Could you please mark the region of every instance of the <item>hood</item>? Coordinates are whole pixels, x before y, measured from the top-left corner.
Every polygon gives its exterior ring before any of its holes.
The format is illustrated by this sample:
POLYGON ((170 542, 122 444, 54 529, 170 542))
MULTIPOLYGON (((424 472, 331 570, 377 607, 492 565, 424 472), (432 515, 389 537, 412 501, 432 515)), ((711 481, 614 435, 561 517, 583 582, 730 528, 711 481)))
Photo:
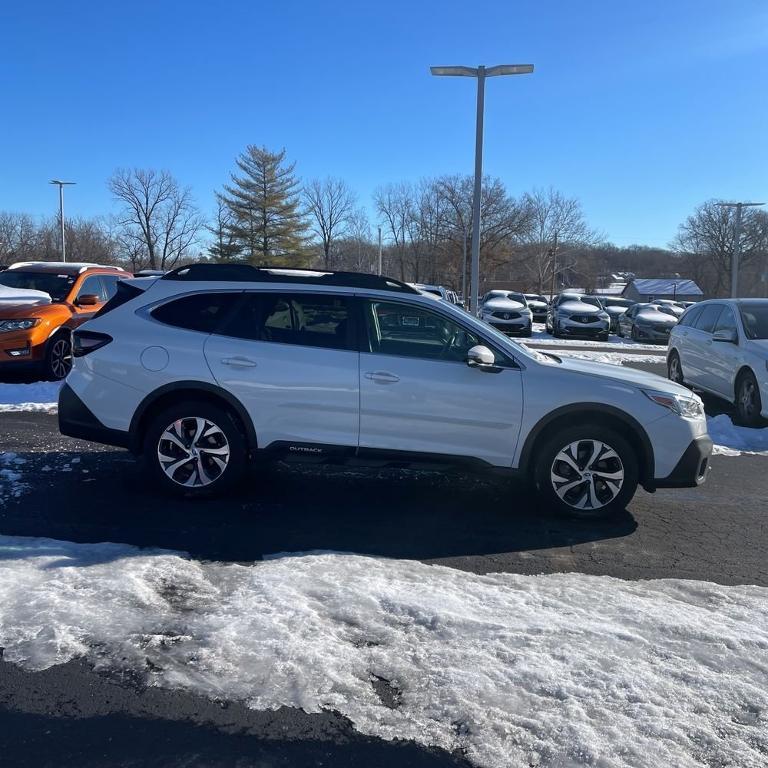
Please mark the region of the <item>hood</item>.
POLYGON ((613 316, 617 316, 623 314, 627 311, 628 307, 617 305, 607 305, 605 310, 609 315, 613 316))
POLYGON ((42 291, 9 287, 4 285, 0 285, 0 311, 22 307, 38 306, 52 303, 50 295, 42 291))
POLYGON ((692 392, 685 387, 676 384, 661 376, 637 369, 616 365, 572 358, 563 357, 560 368, 586 374, 593 375, 630 385, 647 389, 683 395, 690 397, 692 392))
POLYGON ((677 317, 659 311, 649 310, 645 310, 638 313, 636 320, 644 320, 649 323, 660 324, 676 325, 678 321, 677 317))
POLYGON ((544 301, 532 299, 528 299, 528 304, 529 308, 546 309, 548 305, 544 301))
POLYGON ((519 302, 501 298, 490 299, 490 300, 483 304, 483 308, 489 311, 519 311, 526 308, 525 306, 519 302))
POLYGON ((566 301, 557 307, 557 311, 564 311, 575 314, 598 314, 604 310, 592 305, 581 301, 575 300, 573 301, 566 301))

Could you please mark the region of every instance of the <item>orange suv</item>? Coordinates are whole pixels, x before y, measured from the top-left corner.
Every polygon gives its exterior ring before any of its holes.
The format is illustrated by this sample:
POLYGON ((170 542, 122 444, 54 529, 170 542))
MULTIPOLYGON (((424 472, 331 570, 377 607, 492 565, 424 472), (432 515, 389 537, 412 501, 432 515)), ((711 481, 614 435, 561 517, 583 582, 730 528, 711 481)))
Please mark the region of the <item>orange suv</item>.
POLYGON ((57 380, 65 378, 71 367, 71 350, 70 331, 93 316, 117 290, 117 281, 132 276, 122 268, 79 263, 59 262, 19 262, 0 272, 0 379, 7 372, 31 368, 39 369, 45 379, 57 380))

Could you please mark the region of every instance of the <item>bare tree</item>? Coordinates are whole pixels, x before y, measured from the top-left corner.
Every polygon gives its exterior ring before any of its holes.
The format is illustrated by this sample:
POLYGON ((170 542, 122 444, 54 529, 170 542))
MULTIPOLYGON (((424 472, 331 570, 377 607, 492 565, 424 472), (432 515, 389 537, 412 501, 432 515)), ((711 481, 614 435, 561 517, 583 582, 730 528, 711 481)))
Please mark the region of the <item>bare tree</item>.
POLYGON ((355 196, 343 179, 328 177, 324 180, 314 179, 304 186, 302 193, 304 202, 312 223, 311 230, 319 239, 323 255, 323 265, 328 270, 334 265, 335 255, 334 250, 337 240, 344 236, 354 207, 355 196))
POLYGON ((150 169, 117 169, 107 183, 115 199, 123 205, 118 217, 120 232, 119 239, 135 259, 143 252, 142 265, 152 269, 165 269, 173 267, 196 243, 204 223, 193 201, 190 189, 181 187, 169 172, 150 169))
POLYGON ((401 184, 389 184, 376 190, 374 194, 374 202, 377 210, 384 224, 385 231, 392 245, 392 250, 396 260, 400 279, 405 281, 407 276, 407 228, 413 205, 413 191, 409 184, 399 183, 401 184))
POLYGON ((536 282, 538 292, 543 292, 551 281, 559 275, 575 268, 574 256, 577 249, 598 243, 601 239, 600 235, 588 227, 578 198, 569 198, 550 187, 548 190, 537 189, 525 195, 524 202, 529 211, 530 221, 529 236, 525 239, 528 255, 526 266, 536 282))
POLYGON ((39 230, 31 216, 22 213, 0 212, 0 266, 6 266, 16 261, 23 261, 37 258, 37 248, 39 237, 39 230))
MULTIPOLYGON (((729 207, 720 206, 716 200, 710 200, 701 205, 680 227, 673 245, 677 253, 691 261, 708 262, 711 268, 712 284, 707 286, 713 294, 724 294, 730 285, 731 262, 735 243, 735 211, 729 207)), ((741 250, 740 263, 746 268, 768 252, 768 213, 755 209, 743 209, 740 242, 741 250)))

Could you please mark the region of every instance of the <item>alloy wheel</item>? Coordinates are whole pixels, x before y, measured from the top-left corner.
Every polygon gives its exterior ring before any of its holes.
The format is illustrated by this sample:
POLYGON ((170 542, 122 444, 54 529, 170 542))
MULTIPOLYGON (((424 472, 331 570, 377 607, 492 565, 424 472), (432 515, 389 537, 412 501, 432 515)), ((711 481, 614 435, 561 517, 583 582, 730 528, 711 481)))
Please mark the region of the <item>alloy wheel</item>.
POLYGON ((751 378, 747 377, 742 381, 740 389, 740 403, 743 416, 748 419, 752 419, 755 415, 757 410, 757 389, 755 383, 751 378))
POLYGON ((209 419, 191 416, 175 420, 163 431, 158 441, 157 454, 162 470, 171 481, 184 487, 195 488, 207 486, 219 479, 226 469, 230 459, 230 446, 225 434, 219 426, 209 419))
POLYGON ((585 510, 597 510, 609 504, 619 495, 624 483, 625 471, 621 459, 616 451, 609 445, 599 440, 587 439, 573 442, 565 446, 555 455, 550 472, 550 479, 556 495, 566 504, 574 509, 585 510))
POLYGON ((669 365, 669 380, 682 385, 683 379, 680 360, 677 354, 673 354, 670 358, 669 365))
POLYGON ((56 380, 64 379, 71 370, 72 364, 71 346, 69 341, 63 338, 54 341, 53 345, 50 352, 50 366, 51 372, 56 380))

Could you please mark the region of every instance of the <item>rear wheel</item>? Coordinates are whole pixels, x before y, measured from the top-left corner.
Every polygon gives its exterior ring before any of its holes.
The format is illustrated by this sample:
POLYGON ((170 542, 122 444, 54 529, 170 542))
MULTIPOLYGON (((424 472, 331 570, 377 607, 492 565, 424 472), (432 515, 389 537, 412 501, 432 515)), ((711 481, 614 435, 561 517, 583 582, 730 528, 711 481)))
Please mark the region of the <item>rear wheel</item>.
POLYGON ((742 424, 753 427, 761 426, 764 423, 761 415, 762 409, 762 405, 760 392, 757 380, 752 371, 746 371, 739 376, 736 387, 736 405, 739 419, 742 424))
POLYGON ((143 455, 147 467, 157 485, 167 492, 188 497, 210 496, 230 490, 241 478, 247 459, 246 441, 233 415, 224 408, 202 401, 188 401, 164 409, 153 418, 145 434, 143 455))
POLYGON ((47 380, 56 381, 66 378, 72 367, 72 354, 70 336, 63 334, 59 334, 51 339, 48 343, 45 354, 44 363, 44 375, 47 380))
POLYGON ((667 361, 668 373, 668 378, 677 384, 684 385, 684 380, 681 362, 679 355, 676 351, 671 351, 667 361))
POLYGON ((638 457, 627 441, 618 432, 602 425, 588 423, 560 430, 551 436, 537 452, 534 480, 542 501, 559 513, 582 518, 608 517, 623 511, 636 491, 639 475, 638 457))

